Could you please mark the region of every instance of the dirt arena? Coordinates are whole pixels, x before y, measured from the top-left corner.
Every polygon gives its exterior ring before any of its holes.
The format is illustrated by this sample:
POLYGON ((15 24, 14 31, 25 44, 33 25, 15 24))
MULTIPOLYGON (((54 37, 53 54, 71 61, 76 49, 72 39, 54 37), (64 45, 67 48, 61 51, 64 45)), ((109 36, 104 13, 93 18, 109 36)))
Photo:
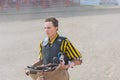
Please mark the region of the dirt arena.
MULTIPOLYGON (((40 40, 43 40, 46 36, 44 32, 43 21, 44 23, 44 18, 48 16, 54 16, 58 18, 60 23, 59 26, 59 34, 65 36, 67 36, 70 40, 81 53, 83 57, 83 61, 82 65, 69 69, 70 75, 70 80, 120 80, 120 62, 120 53, 119 55, 120 49, 120 40, 119 42, 120 36, 119 38, 120 32, 120 8, 112 7, 108 8, 98 7, 91 8, 87 7, 86 8, 82 7, 78 8, 70 8, 61 10, 63 11, 59 11, 53 12, 56 10, 52 9, 53 11, 49 13, 50 12, 46 12, 48 10, 43 10, 44 12, 39 13, 32 15, 30 15, 31 18, 29 19, 27 14, 16 15, 12 15, 10 16, 8 15, 13 13, 0 14, 0 65, 0 80, 31 80, 31 78, 26 76, 24 72, 24 69, 26 66, 31 64, 38 59, 39 44, 40 40), (6 18, 4 17, 7 16, 6 18)), ((20 14, 20 10, 19 13, 17 14, 20 14)))

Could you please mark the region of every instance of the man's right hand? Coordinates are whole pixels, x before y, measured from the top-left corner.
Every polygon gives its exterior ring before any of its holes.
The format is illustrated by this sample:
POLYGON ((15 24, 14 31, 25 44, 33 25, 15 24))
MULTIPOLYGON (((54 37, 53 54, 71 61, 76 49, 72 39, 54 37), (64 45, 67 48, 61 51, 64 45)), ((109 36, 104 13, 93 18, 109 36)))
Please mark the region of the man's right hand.
POLYGON ((69 65, 66 65, 61 62, 60 63, 56 69, 65 70, 69 68, 69 65))
POLYGON ((25 73, 28 77, 30 73, 30 70, 25 69, 25 73))

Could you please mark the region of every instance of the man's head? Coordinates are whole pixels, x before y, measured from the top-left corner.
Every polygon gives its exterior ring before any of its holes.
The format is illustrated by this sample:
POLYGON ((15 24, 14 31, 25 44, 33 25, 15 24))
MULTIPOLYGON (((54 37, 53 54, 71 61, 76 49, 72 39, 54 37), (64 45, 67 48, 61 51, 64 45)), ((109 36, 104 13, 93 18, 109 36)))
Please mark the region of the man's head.
POLYGON ((45 22, 52 22, 52 23, 54 27, 58 27, 58 20, 54 17, 49 17, 45 19, 45 22))
POLYGON ((49 37, 53 36, 57 33, 58 29, 58 20, 56 18, 52 17, 49 17, 45 19, 44 28, 47 35, 49 37))

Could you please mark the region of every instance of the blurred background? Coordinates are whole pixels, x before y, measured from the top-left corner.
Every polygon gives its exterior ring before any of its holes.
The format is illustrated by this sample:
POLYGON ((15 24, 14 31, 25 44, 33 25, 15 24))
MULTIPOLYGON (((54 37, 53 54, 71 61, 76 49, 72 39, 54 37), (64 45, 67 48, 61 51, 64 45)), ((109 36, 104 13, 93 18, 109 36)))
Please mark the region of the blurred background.
POLYGON ((11 9, 16 8, 17 10, 21 8, 30 8, 34 7, 45 8, 60 7, 67 7, 72 6, 87 5, 120 5, 120 1, 118 0, 0 0, 0 7, 2 10, 5 9, 11 9))
POLYGON ((44 32, 44 19, 49 16, 53 16, 57 18, 59 21, 59 30, 58 32, 60 35, 68 37, 73 44, 81 53, 83 57, 83 61, 82 65, 69 69, 70 75, 70 80, 120 80, 120 63, 119 65, 120 59, 120 36, 119 38, 120 30, 120 0, 0 0, 0 80, 31 80, 31 78, 26 76, 25 74, 25 70, 24 70, 27 65, 30 65, 38 59, 39 47, 39 42, 45 38, 46 36, 44 32))
POLYGON ((120 0, 0 0, 0 21, 4 21, 8 20, 6 21, 13 20, 30 19, 39 18, 39 16, 40 16, 44 18, 44 17, 48 15, 45 13, 50 13, 55 12, 53 13, 65 12, 63 11, 67 12, 68 11, 69 13, 70 8, 74 8, 72 9, 70 10, 73 10, 73 12, 77 11, 84 10, 83 7, 86 8, 90 8, 86 10, 94 9, 98 9, 96 7, 102 8, 103 10, 103 7, 106 8, 115 6, 113 7, 119 7, 120 5, 120 0), (43 16, 43 15, 41 16, 40 13, 44 13, 47 15, 43 16))

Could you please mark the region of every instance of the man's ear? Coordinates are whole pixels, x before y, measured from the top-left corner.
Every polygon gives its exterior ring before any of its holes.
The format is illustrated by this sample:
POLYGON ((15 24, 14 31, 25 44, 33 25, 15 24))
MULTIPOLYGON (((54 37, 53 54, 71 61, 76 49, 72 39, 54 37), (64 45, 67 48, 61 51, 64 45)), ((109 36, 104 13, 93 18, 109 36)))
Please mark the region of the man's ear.
POLYGON ((57 32, 58 31, 58 27, 56 27, 57 32))

